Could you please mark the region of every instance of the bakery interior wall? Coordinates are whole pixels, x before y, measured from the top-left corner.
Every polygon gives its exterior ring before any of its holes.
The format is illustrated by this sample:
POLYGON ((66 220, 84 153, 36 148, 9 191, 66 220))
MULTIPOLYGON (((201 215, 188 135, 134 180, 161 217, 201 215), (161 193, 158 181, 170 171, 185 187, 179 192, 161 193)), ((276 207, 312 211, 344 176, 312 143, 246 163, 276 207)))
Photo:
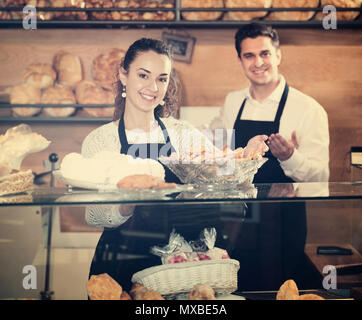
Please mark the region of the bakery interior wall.
MULTIPOLYGON (((361 73, 362 35, 360 30, 343 29, 335 31, 329 31, 313 29, 280 29, 283 57, 281 70, 291 85, 310 95, 322 104, 328 113, 331 139, 330 152, 331 181, 350 181, 351 176, 348 153, 350 146, 362 146, 362 128, 360 124, 362 116, 361 94, 362 77, 361 73)), ((94 58, 114 47, 125 49, 135 40, 143 36, 161 38, 164 30, 156 29, 140 30, 104 29, 74 30, 70 29, 32 30, 3 29, 0 33, 0 86, 2 90, 12 85, 19 84, 22 76, 27 65, 38 62, 51 63, 55 53, 62 49, 79 56, 83 61, 85 78, 91 80, 91 65, 94 58)), ((234 29, 188 30, 172 30, 175 34, 189 34, 197 39, 191 64, 176 61, 175 66, 181 80, 183 88, 182 105, 191 108, 195 106, 221 106, 227 93, 249 85, 237 62, 233 46, 234 29)), ((38 160, 51 152, 57 152, 61 158, 68 152, 79 152, 81 143, 86 134, 99 124, 52 123, 44 124, 33 123, 32 127, 42 133, 53 142, 49 149, 43 154, 31 155, 23 164, 41 171, 42 162, 38 160)), ((2 123, 0 127, 0 134, 12 124, 2 123)))

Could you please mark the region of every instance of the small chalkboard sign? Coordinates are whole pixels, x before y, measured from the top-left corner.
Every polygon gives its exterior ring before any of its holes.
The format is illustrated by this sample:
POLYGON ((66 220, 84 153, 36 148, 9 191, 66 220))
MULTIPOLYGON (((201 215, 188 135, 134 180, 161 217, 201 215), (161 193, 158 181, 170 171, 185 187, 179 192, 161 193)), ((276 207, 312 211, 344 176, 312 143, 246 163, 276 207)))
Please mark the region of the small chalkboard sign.
POLYGON ((177 61, 183 61, 181 62, 191 63, 192 56, 194 45, 196 41, 197 40, 193 37, 186 36, 182 35, 178 35, 164 32, 163 35, 163 39, 168 46, 170 46, 172 53, 173 59, 177 61))

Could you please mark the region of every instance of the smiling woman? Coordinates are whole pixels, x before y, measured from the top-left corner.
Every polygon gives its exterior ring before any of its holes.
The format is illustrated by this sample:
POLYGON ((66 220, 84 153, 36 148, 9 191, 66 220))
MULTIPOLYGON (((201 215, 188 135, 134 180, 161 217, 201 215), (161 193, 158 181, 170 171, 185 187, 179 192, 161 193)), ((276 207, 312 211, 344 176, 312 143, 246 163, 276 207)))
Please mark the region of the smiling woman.
MULTIPOLYGON (((203 150, 207 154, 217 154, 217 149, 202 133, 186 122, 172 117, 173 110, 177 107, 177 87, 173 77, 171 54, 166 44, 159 40, 142 38, 131 45, 118 69, 116 108, 113 122, 104 125, 90 132, 82 143, 82 157, 91 158, 103 152, 110 152, 132 156, 133 160, 148 159, 164 169, 162 178, 168 185, 181 184, 179 178, 158 158, 168 158, 175 153, 183 159, 189 159, 191 150, 203 150)), ((127 290, 132 287, 131 279, 133 274, 149 267, 159 264, 158 258, 150 256, 149 249, 160 240, 152 237, 145 242, 134 241, 134 237, 129 240, 122 231, 152 232, 167 235, 173 228, 192 239, 196 239, 203 227, 219 225, 218 208, 214 206, 202 208, 189 206, 187 212, 191 217, 188 222, 183 208, 176 206, 136 206, 128 207, 112 206, 91 206, 86 208, 86 220, 92 226, 105 227, 96 249, 90 270, 90 275, 107 273, 127 290), (108 256, 107 248, 116 248, 122 252, 124 245, 140 259, 124 259, 112 265, 102 257, 108 256), (171 217, 166 224, 154 224, 157 219, 164 222, 168 214, 171 217), (178 222, 178 215, 182 215, 182 223, 178 222)), ((110 170, 110 175, 115 175, 118 169, 129 175, 130 171, 126 164, 117 164, 117 169, 110 170)), ((105 161, 100 164, 102 168, 93 170, 99 172, 105 167, 105 161)), ((254 142, 267 148, 263 140, 254 142)), ((128 178, 135 182, 137 177, 128 178)), ((125 192, 123 187, 119 187, 121 192, 125 192)), ((146 183, 147 177, 141 177, 146 183)))
POLYGON ((128 50, 122 63, 118 71, 116 104, 116 108, 114 116, 114 121, 119 120, 124 112, 128 113, 133 111, 126 111, 126 105, 129 104, 129 110, 133 107, 138 107, 137 101, 143 100, 133 100, 137 94, 142 98, 149 102, 149 106, 146 108, 155 109, 156 114, 161 117, 167 117, 171 115, 178 106, 178 89, 176 84, 176 80, 173 76, 172 67, 172 62, 170 49, 161 41, 151 39, 143 38, 133 43, 128 50))

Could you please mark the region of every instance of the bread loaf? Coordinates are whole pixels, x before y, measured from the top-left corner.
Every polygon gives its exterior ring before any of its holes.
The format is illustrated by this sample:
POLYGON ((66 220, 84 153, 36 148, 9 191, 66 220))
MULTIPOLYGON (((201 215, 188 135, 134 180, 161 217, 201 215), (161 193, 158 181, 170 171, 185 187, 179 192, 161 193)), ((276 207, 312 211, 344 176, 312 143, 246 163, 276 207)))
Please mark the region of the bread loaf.
POLYGON ((92 70, 92 74, 93 80, 99 83, 103 87, 109 90, 112 90, 117 80, 116 76, 118 68, 119 68, 122 61, 125 55, 125 51, 115 48, 109 52, 98 55, 93 61, 92 70))
MULTIPOLYGON (((40 104, 41 100, 41 92, 39 88, 33 85, 17 85, 12 87, 10 93, 10 104, 40 104)), ((41 111, 41 108, 22 107, 20 108, 12 108, 14 115, 19 116, 33 116, 37 114, 41 111)))
MULTIPOLYGON (((107 104, 113 105, 114 101, 114 97, 111 91, 108 91, 99 86, 95 82, 85 80, 80 82, 77 86, 75 91, 76 93, 76 99, 78 103, 82 105, 93 104, 100 104, 109 105, 107 104)), ((109 107, 107 108, 83 108, 87 113, 95 117, 112 117, 114 112, 114 107, 109 107)))
POLYGON ((53 59, 53 65, 58 74, 58 80, 59 84, 66 86, 75 87, 77 83, 83 80, 83 69, 82 64, 80 58, 76 56, 64 51, 59 51, 61 52, 56 53, 53 59))
MULTIPOLYGON (((158 12, 153 11, 151 12, 144 12, 140 13, 140 20, 173 20, 174 18, 174 12, 170 11, 156 11, 158 12)), ((143 4, 142 5, 143 8, 173 8, 174 6, 174 1, 170 0, 144 0, 143 4)))
MULTIPOLYGON (((112 0, 105 0, 101 1, 97 0, 87 0, 85 4, 86 9, 87 8, 113 8, 113 4, 112 0)), ((95 20, 112 20, 112 17, 111 12, 103 11, 94 11, 89 14, 90 19, 95 20)))
MULTIPOLYGON (((181 0, 181 7, 184 8, 224 8, 224 4, 223 0, 181 0)), ((220 18, 223 14, 223 12, 216 12, 218 11, 208 12, 196 11, 194 12, 182 12, 182 17, 186 20, 216 20, 220 18)))
POLYGON ((31 85, 38 87, 40 89, 44 89, 49 87, 53 85, 56 79, 56 74, 54 70, 51 65, 43 63, 35 63, 28 66, 22 78, 24 84, 31 85))
MULTIPOLYGON (((298 21, 309 20, 315 15, 316 11, 278 11, 276 12, 272 12, 265 18, 268 20, 291 20, 298 21)), ((278 8, 290 8, 294 7, 299 8, 299 7, 304 8, 318 8, 319 4, 319 0, 273 0, 273 7, 278 8)))
POLYGON ((32 188, 33 187, 34 177, 32 170, 27 170, 23 171, 20 171, 16 173, 11 174, 0 177, 0 196, 20 193, 24 192, 32 188))
MULTIPOLYGON (((360 8, 362 4, 362 0, 321 0, 321 6, 324 7, 328 5, 333 5, 334 7, 349 8, 360 8)), ((358 11, 337 11, 337 20, 353 20, 357 18, 360 14, 360 12, 358 11)), ((317 20, 323 20, 323 18, 327 15, 322 12, 318 12, 315 18, 317 20)))
MULTIPOLYGON (((72 90, 68 87, 60 86, 61 85, 56 85, 45 90, 42 95, 41 100, 41 104, 76 104, 76 99, 74 94, 72 90)), ((73 107, 65 107, 63 108, 44 108, 44 112, 48 115, 54 117, 67 117, 74 113, 76 109, 73 107)))
POLYGON ((86 287, 88 295, 91 300, 120 300, 123 291, 121 286, 111 277, 106 273, 104 274, 96 275, 92 275, 88 281, 86 287))
MULTIPOLYGON (((271 0, 225 0, 225 7, 228 8, 249 7, 254 8, 271 8, 273 1, 271 0)), ((269 12, 267 11, 244 12, 240 11, 230 11, 225 15, 224 20, 250 20, 263 17, 269 12)))
POLYGON ((45 11, 41 11, 40 7, 41 8, 47 7, 51 7, 51 1, 49 0, 31 0, 27 2, 27 4, 32 5, 37 8, 37 18, 40 20, 51 20, 54 18, 55 12, 45 11))
MULTIPOLYGON (((54 14, 54 19, 69 20, 87 20, 88 16, 87 12, 75 11, 74 12, 70 11, 60 11, 56 12, 56 11, 52 14, 54 14)), ((58 8, 63 8, 65 7, 70 8, 74 7, 75 8, 85 8, 85 1, 83 0, 54 0, 50 1, 49 7, 58 8)))

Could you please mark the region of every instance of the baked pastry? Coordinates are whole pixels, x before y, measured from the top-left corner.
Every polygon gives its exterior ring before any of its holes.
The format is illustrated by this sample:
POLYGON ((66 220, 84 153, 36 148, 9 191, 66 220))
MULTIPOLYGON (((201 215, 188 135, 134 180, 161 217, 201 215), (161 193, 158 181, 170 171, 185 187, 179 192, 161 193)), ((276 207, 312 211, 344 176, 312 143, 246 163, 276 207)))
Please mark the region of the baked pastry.
POLYGON ((21 193, 27 191, 32 188, 33 188, 34 176, 32 170, 28 169, 30 170, 27 170, 21 171, 0 177, 0 196, 21 193))
POLYGON ((6 166, 8 171, 3 173, 10 173, 14 170, 20 170, 23 159, 29 154, 41 151, 45 149, 49 146, 50 142, 41 135, 33 132, 29 126, 24 124, 17 125, 19 126, 8 129, 4 135, 0 135, 0 163, 2 166, 6 166))
MULTIPOLYGON (((291 20, 300 21, 309 20, 315 15, 315 11, 279 11, 277 12, 272 12, 265 18, 268 20, 291 20)), ((273 7, 278 8, 290 8, 295 7, 300 8, 298 7, 306 8, 310 7, 311 8, 318 8, 319 4, 319 0, 273 0, 273 7)))
MULTIPOLYGON (((112 0, 105 0, 101 1, 97 0, 87 0, 85 3, 85 7, 88 8, 112 8, 113 4, 112 0)), ((103 11, 92 11, 94 12, 90 12, 90 18, 94 20, 110 20, 112 19, 111 12, 103 11)))
MULTIPOLYGON (((39 88, 33 85, 16 85, 11 88, 10 95, 10 104, 39 104, 41 101, 41 92, 39 88)), ((18 108, 11 108, 15 116, 33 116, 37 114, 41 111, 41 108, 22 107, 18 108)))
MULTIPOLYGON (((181 7, 184 8, 224 8, 224 4, 223 0, 181 0, 181 7)), ((193 12, 189 11, 191 12, 182 12, 182 17, 186 20, 216 20, 220 18, 222 16, 223 12, 217 11, 203 12, 201 11, 193 12)))
POLYGON ((134 300, 142 300, 143 298, 143 297, 148 290, 148 289, 143 286, 143 285, 138 283, 134 283, 130 291, 130 294, 134 300))
MULTIPOLYGON (((254 8, 269 8, 272 6, 273 0, 224 0, 226 9, 227 8, 249 7, 254 8)), ((241 11, 230 11, 225 15, 224 20, 250 20, 265 17, 268 13, 268 11, 243 12, 241 11)))
MULTIPOLYGON (((77 20, 87 20, 88 16, 87 12, 77 11, 57 11, 53 12, 53 19, 72 20, 76 19, 77 20)), ((86 1, 82 0, 53 0, 49 3, 48 7, 59 8, 66 8, 64 7, 71 8, 85 8, 85 5, 86 1)))
MULTIPOLYGON (((49 7, 51 6, 51 1, 47 0, 31 0, 26 2, 28 3, 26 4, 36 7, 37 9, 36 16, 37 14, 37 19, 42 20, 52 20, 54 17, 54 12, 46 11, 41 11, 39 10, 40 8, 49 7)), ((21 12, 22 11, 18 12, 21 13, 21 12)))
POLYGON ((300 297, 296 300, 326 300, 320 296, 313 294, 306 294, 299 296, 300 297))
POLYGON ((286 280, 280 288, 277 293, 276 299, 279 300, 298 300, 299 298, 299 292, 298 288, 296 284, 293 280, 286 280))
POLYGON ((153 290, 149 290, 141 284, 137 283, 134 283, 130 291, 130 294, 134 300, 165 300, 159 293, 153 290))
MULTIPOLYGON (((174 18, 174 12, 170 11, 153 11, 151 12, 140 12, 139 20, 143 20, 173 20, 174 18)), ((174 1, 170 0, 144 0, 143 4, 142 5, 143 8, 174 8, 174 1)))
POLYGON ((49 87, 53 85, 56 79, 56 74, 54 70, 51 65, 43 63, 35 63, 28 66, 22 78, 24 84, 30 85, 34 85, 40 89, 44 89, 49 87))
POLYGON ((99 83, 103 87, 109 90, 112 90, 117 80, 117 71, 125 55, 125 51, 115 48, 109 52, 98 55, 93 61, 92 68, 92 74, 93 80, 99 83))
POLYGON ((123 291, 121 286, 111 277, 105 273, 98 275, 92 275, 90 279, 87 282, 86 287, 88 295, 91 300, 120 300, 123 291))
MULTIPOLYGON (((106 90, 99 86, 94 82, 85 80, 78 83, 75 90, 76 94, 76 99, 79 104, 98 104, 113 105, 114 101, 114 96, 112 91, 106 90)), ((112 117, 114 113, 114 107, 107 107, 109 108, 103 107, 105 108, 83 108, 87 113, 95 117, 112 117)))
POLYGON ((53 65, 55 70, 57 71, 59 84, 66 86, 75 87, 77 83, 83 80, 83 67, 80 58, 76 56, 64 51, 59 51, 61 52, 56 53, 53 59, 53 65))
MULTIPOLYGON (((321 0, 321 7, 324 7, 328 5, 333 5, 334 7, 349 8, 357 8, 361 7, 362 3, 362 0, 321 0)), ((337 9, 337 20, 353 20, 357 18, 360 14, 360 12, 358 11, 338 11, 337 9)), ((322 12, 318 12, 315 18, 317 20, 323 20, 326 15, 322 12)))
MULTIPOLYGON (((41 102, 43 104, 76 104, 76 99, 74 94, 72 90, 68 87, 60 86, 61 85, 56 85, 45 90, 42 95, 41 102)), ((65 107, 63 108, 44 108, 44 112, 48 115, 54 117, 67 117, 74 113, 76 109, 73 107, 65 107)))
POLYGON ((172 183, 168 183, 164 182, 164 180, 159 177, 155 177, 150 175, 144 174, 133 175, 127 176, 123 178, 117 183, 117 187, 119 188, 132 189, 158 189, 175 188, 176 184, 172 183))
POLYGON ((188 297, 189 300, 216 300, 215 295, 215 293, 212 287, 208 285, 202 284, 196 284, 191 290, 188 297))
POLYGON ((132 300, 132 299, 129 294, 125 291, 122 291, 122 293, 120 297, 120 300, 132 300))

